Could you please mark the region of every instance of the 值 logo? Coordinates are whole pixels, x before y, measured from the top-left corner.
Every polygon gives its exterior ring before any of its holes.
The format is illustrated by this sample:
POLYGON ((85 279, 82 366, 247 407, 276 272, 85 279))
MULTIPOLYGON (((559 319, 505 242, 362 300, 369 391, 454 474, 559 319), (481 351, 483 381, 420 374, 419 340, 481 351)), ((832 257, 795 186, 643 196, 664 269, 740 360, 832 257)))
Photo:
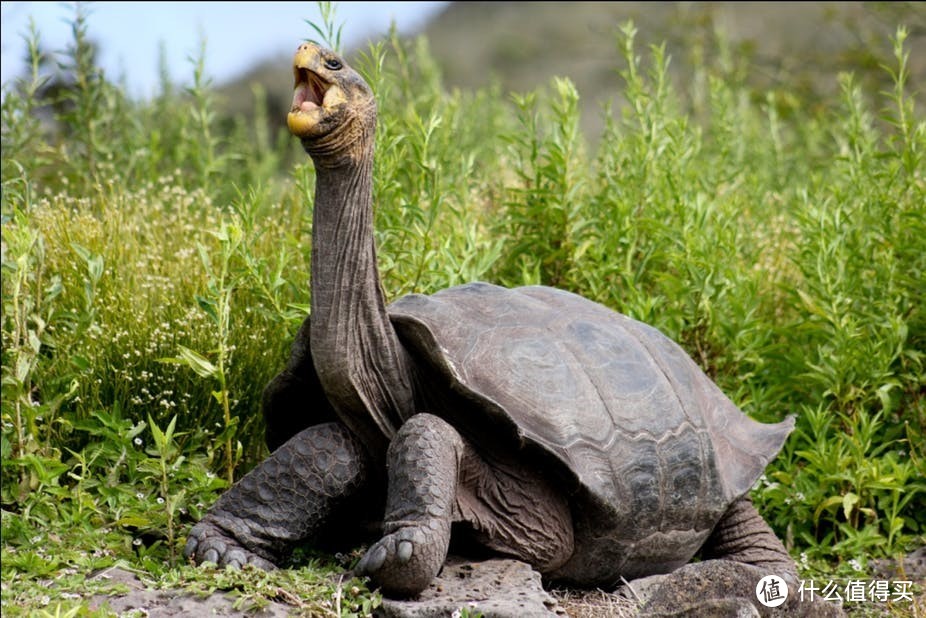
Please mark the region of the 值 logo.
POLYGON ((760 579, 756 587, 756 596, 760 603, 767 607, 777 607, 783 604, 787 599, 789 591, 786 583, 784 579, 776 575, 768 575, 760 579))

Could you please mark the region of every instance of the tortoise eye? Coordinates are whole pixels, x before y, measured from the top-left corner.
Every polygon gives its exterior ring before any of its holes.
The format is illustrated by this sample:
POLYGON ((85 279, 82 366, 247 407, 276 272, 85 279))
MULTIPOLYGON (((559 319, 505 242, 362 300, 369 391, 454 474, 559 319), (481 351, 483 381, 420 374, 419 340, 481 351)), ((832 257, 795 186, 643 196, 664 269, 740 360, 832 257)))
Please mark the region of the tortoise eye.
POLYGON ((325 67, 330 70, 336 71, 342 69, 342 63, 336 59, 332 58, 327 58, 324 62, 325 67))

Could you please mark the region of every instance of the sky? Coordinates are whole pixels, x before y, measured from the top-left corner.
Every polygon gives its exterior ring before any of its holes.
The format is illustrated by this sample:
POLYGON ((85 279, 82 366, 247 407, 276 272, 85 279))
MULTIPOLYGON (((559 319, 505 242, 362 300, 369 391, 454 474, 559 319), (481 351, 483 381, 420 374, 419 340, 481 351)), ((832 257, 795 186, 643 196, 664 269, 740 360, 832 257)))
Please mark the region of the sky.
MULTIPOLYGON (((99 62, 108 78, 116 82, 125 76, 130 96, 145 98, 157 93, 160 48, 163 44, 171 78, 174 83, 189 83, 193 70, 190 57, 198 56, 201 42, 205 40, 205 72, 217 85, 233 79, 260 61, 291 53, 305 39, 316 35, 305 20, 321 23, 319 10, 316 2, 107 2, 85 3, 89 38, 100 45, 99 62)), ((9 81, 25 73, 26 44, 23 37, 28 31, 30 17, 35 21, 44 48, 55 51, 65 50, 71 40, 70 23, 75 13, 74 2, 0 2, 2 81, 5 89, 9 81)), ((393 20, 402 33, 413 33, 419 29, 448 2, 335 2, 335 23, 343 24, 342 47, 362 45, 367 38, 387 32, 393 20)))

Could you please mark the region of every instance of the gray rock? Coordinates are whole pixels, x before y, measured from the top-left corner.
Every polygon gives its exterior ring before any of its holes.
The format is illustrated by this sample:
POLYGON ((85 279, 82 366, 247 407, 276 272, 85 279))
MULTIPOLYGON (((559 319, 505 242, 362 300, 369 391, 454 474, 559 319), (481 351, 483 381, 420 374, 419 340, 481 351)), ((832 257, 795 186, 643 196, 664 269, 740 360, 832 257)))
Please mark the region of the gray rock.
POLYGON ((846 615, 839 604, 819 599, 801 601, 795 589, 790 590, 788 600, 781 606, 770 608, 760 605, 756 597, 756 585, 767 573, 758 568, 735 564, 724 560, 711 560, 687 565, 666 576, 664 582, 654 592, 642 609, 640 616, 647 618, 659 618, 696 616, 705 618, 733 616, 761 616, 765 618, 838 618, 846 615), (716 590, 723 590, 725 594, 723 600, 716 597, 716 590), (749 612, 742 603, 751 605, 753 613, 749 612))
POLYGON ((760 618, 760 613, 749 599, 735 597, 726 599, 710 599, 691 604, 683 604, 677 609, 654 612, 649 610, 641 613, 641 617, 650 618, 760 618))
POLYGON ((149 618, 187 618, 197 616, 218 616, 234 618, 287 618, 294 608, 284 604, 271 602, 260 611, 234 609, 235 596, 225 593, 215 593, 205 598, 185 593, 181 590, 150 590, 131 572, 116 567, 100 572, 94 577, 127 586, 128 592, 109 595, 97 594, 90 600, 90 607, 95 610, 105 607, 120 616, 145 616, 149 618))
POLYGON ((376 615, 381 618, 445 618, 449 616, 459 616, 464 609, 473 614, 480 613, 487 618, 547 618, 566 615, 555 599, 542 588, 540 575, 527 564, 519 561, 506 559, 492 559, 480 562, 470 562, 450 557, 441 572, 424 591, 412 600, 397 600, 385 598, 376 615))
POLYGON ((125 615, 134 610, 137 615, 153 618, 186 618, 196 616, 219 616, 239 618, 288 618, 293 608, 274 602, 257 611, 236 610, 233 606, 234 597, 226 594, 213 594, 204 598, 167 591, 145 590, 118 597, 99 599, 91 607, 100 608, 105 600, 110 610, 121 616, 125 615))
POLYGON ((653 595, 666 579, 667 575, 663 574, 658 574, 632 580, 619 588, 616 592, 626 598, 634 600, 641 605, 646 603, 653 595))
POLYGON ((873 576, 884 579, 903 579, 913 581, 926 581, 926 546, 915 549, 906 555, 896 558, 872 560, 869 564, 873 576))

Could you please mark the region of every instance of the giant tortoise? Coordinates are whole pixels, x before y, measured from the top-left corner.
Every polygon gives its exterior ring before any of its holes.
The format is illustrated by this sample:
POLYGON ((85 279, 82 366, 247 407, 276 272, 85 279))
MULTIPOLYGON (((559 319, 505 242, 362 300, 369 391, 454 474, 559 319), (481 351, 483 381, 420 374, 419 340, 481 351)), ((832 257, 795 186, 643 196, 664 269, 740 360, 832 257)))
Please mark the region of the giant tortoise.
POLYGON ((265 388, 264 403, 270 456, 225 493, 191 531, 185 552, 192 560, 270 568, 281 563, 295 545, 321 542, 332 525, 373 516, 381 533, 356 566, 389 596, 413 596, 429 585, 445 561, 452 536, 468 547, 529 562, 548 580, 579 586, 613 587, 623 579, 673 571, 696 556, 754 567, 795 580, 795 564, 749 500, 748 492, 790 433, 794 420, 762 425, 743 414, 677 345, 657 330, 572 293, 543 286, 509 289, 486 283, 465 284, 430 295, 408 295, 386 306, 378 274, 373 232, 372 179, 376 107, 370 87, 338 54, 311 43, 300 45, 294 59, 295 93, 288 124, 314 162, 317 178, 313 211, 310 314, 297 335, 288 366, 265 388))

